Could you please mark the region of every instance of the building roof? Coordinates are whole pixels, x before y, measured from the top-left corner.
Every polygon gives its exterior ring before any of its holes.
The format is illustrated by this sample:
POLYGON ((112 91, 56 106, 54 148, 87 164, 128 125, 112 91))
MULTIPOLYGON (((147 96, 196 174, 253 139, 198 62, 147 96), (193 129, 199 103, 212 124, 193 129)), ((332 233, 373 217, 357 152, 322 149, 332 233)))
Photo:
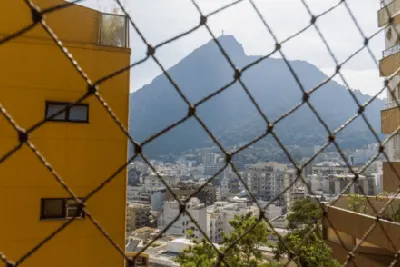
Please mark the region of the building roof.
POLYGON ((345 167, 345 165, 341 164, 342 163, 327 161, 323 161, 325 162, 322 162, 315 164, 315 166, 320 167, 320 166, 333 167, 345 167))
POLYGON ((130 202, 128 206, 128 207, 135 208, 151 208, 151 204, 144 203, 138 202, 130 202))
POLYGON ((133 232, 137 233, 141 233, 149 231, 154 232, 158 229, 155 228, 147 227, 148 226, 144 227, 138 229, 133 232))

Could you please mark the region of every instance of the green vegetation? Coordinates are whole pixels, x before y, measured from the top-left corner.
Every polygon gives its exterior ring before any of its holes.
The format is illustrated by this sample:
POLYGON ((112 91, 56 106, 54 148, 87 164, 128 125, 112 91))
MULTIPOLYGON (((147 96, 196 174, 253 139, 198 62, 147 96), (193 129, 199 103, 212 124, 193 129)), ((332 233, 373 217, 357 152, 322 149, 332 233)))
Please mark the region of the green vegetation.
POLYGON ((365 195, 353 194, 349 194, 348 197, 348 208, 352 211, 359 213, 367 213, 368 211, 368 205, 367 198, 365 195))
POLYGON ((161 244, 157 242, 155 242, 151 244, 150 247, 154 248, 157 247, 161 246, 161 244))
MULTIPOLYGON (((391 202, 383 213, 382 216, 385 220, 396 222, 400 222, 400 207, 398 204, 395 208, 393 205, 393 202, 391 202)), ((389 200, 389 194, 385 192, 379 193, 376 197, 377 200, 383 202, 383 204, 386 204, 389 200)))
MULTIPOLYGON (((269 242, 269 238, 275 235, 265 222, 259 222, 258 218, 249 214, 235 217, 230 223, 233 228, 231 233, 223 236, 224 241, 218 249, 223 253, 225 262, 233 267, 274 267, 283 266, 282 262, 286 261, 287 255, 292 255, 299 266, 314 267, 315 266, 330 267, 340 266, 331 256, 331 250, 324 242, 321 237, 322 223, 322 213, 317 204, 308 199, 303 199, 294 204, 288 217, 289 225, 291 232, 284 237, 282 241, 275 245, 269 242), (274 260, 269 262, 259 249, 260 246, 270 246, 273 250, 274 256, 274 260)), ((178 256, 175 261, 184 267, 204 267, 215 266, 219 260, 219 256, 211 244, 204 240, 192 240, 195 244, 178 256)), ((224 262, 220 266, 227 266, 224 262)))
POLYGON ((284 255, 297 256, 299 265, 305 267, 333 267, 340 266, 338 262, 332 258, 330 248, 325 243, 322 237, 322 211, 318 204, 307 198, 296 201, 292 206, 288 218, 288 227, 292 231, 283 238, 283 242, 279 242, 275 249, 275 259, 280 260, 284 255))
MULTIPOLYGON (((218 249, 225 255, 224 260, 231 266, 243 267, 246 266, 261 266, 270 267, 269 263, 263 263, 264 259, 261 252, 257 249, 261 246, 264 246, 268 244, 268 237, 271 234, 265 222, 259 222, 257 225, 258 219, 250 214, 238 216, 236 216, 230 223, 234 230, 228 235, 223 235, 224 240, 223 245, 218 249), (250 228, 252 230, 245 234, 250 228)), ((218 261, 218 255, 212 245, 205 240, 199 241, 194 239, 192 241, 196 244, 179 255, 176 260, 179 263, 184 267, 193 267, 197 266, 202 267, 214 266, 218 261)), ((226 266, 223 262, 220 266, 226 266)))
MULTIPOLYGON (((369 207, 370 207, 366 196, 357 194, 348 194, 348 208, 352 211, 359 213, 363 213, 365 214, 370 211, 369 207)), ((395 222, 400 222, 400 205, 394 205, 392 201, 381 215, 382 218, 388 221, 395 222)), ((382 205, 375 208, 378 213, 382 207, 390 200, 389 193, 383 192, 376 196, 377 201, 382 203, 382 205)))

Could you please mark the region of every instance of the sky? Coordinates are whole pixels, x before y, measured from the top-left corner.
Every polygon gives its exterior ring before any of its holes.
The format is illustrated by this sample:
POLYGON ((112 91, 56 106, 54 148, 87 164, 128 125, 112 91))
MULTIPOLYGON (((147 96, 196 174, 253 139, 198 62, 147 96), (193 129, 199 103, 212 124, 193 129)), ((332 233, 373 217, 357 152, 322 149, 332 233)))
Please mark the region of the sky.
MULTIPOLYGON (((156 45, 199 24, 199 14, 191 0, 122 0, 133 20, 150 44, 156 45)), ((219 36, 224 30, 224 34, 234 35, 243 46, 246 54, 251 55, 265 55, 274 50, 275 42, 251 5, 248 0, 244 0, 238 4, 210 17, 207 22, 214 34, 219 36)), ((278 39, 280 41, 296 33, 310 23, 310 16, 302 2, 306 3, 313 14, 320 14, 337 4, 340 0, 253 0, 256 5, 278 39)), ((338 8, 318 18, 317 24, 338 61, 342 62, 363 46, 364 40, 343 3, 338 8)), ((384 35, 380 32, 369 43, 373 56, 365 49, 348 61, 342 68, 342 72, 350 88, 360 90, 365 93, 374 94, 383 88, 383 81, 378 74, 377 62, 381 57, 384 46, 384 35)), ((281 50, 289 60, 303 60, 315 65, 322 71, 328 75, 333 74, 336 65, 314 27, 311 28, 284 44, 281 50)), ((205 28, 202 27, 196 31, 157 50, 156 55, 165 68, 173 66, 199 46, 208 42, 212 38, 205 28)), ((366 36, 371 36, 380 30, 377 26, 377 12, 380 7, 380 0, 346 0, 347 4, 353 13, 361 29, 366 36)), ((162 72, 155 63, 150 60, 131 70, 131 91, 136 91, 144 85, 149 83, 162 72)), ((132 28, 131 35, 132 62, 139 60, 145 56, 146 47, 132 28)), ((227 4, 234 2, 233 0, 196 0, 203 14, 207 14, 227 4)), ((109 11, 118 6, 114 0, 84 0, 81 4, 104 11, 109 11)), ((343 83, 340 77, 335 77, 336 82, 343 83)), ((279 59, 279 53, 272 56, 279 59)))

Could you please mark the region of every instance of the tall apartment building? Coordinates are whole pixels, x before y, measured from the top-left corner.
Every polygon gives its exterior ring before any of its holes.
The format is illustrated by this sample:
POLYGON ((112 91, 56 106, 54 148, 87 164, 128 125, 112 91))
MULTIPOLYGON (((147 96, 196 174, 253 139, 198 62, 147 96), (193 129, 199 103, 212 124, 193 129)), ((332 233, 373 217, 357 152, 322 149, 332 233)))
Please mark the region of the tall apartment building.
POLYGON ((279 195, 278 201, 283 204, 288 197, 284 194, 288 193, 282 193, 289 184, 287 169, 286 165, 280 163, 271 162, 267 163, 258 163, 251 165, 247 166, 246 175, 247 173, 247 182, 251 192, 257 196, 259 200, 270 201, 279 195))
MULTIPOLYGON (((22 128, 27 129, 46 118, 48 122, 29 133, 29 139, 79 199, 85 197, 127 161, 127 139, 95 96, 89 96, 80 103, 51 118, 54 113, 76 101, 89 90, 87 84, 65 55, 39 23, 30 30, 0 46, 0 65, 1 71, 0 102, 22 128)), ((75 220, 31 255, 22 265, 29 267, 44 266, 73 267, 102 266, 123 266, 124 259, 79 208, 77 204, 27 145, 23 144, 13 155, 0 164, 0 200, 4 216, 0 221, 0 251, 11 261, 17 261, 73 216, 78 216, 75 220)), ((68 7, 46 14, 45 20, 93 82, 130 64, 130 50, 128 46, 128 30, 126 17, 100 13, 92 9, 72 4, 68 7), (109 28, 111 22, 115 28, 109 28)), ((126 171, 121 171, 112 182, 90 197, 86 203, 86 208, 119 246, 124 248, 125 242, 126 187, 126 171)), ((124 125, 128 127, 129 91, 129 70, 100 85, 101 94, 115 114, 124 125)), ((24 1, 2 0, 0 4, 0 40, 33 23, 32 13, 24 1)), ((18 134, 4 117, 0 115, 0 153, 1 157, 19 144, 18 134)), ((34 3, 43 9, 68 3, 60 0, 35 0, 34 3)))
MULTIPOLYGON (((168 201, 164 203, 163 210, 160 215, 158 219, 158 227, 161 231, 178 216, 180 216, 178 220, 172 224, 166 232, 167 235, 172 235, 185 236, 188 230, 192 230, 196 238, 201 239, 203 236, 195 224, 191 221, 189 216, 185 213, 180 214, 180 207, 178 201, 168 201)), ((201 230, 206 233, 207 229, 207 216, 206 207, 199 199, 195 198, 191 198, 189 202, 186 205, 186 211, 191 214, 193 218, 199 225, 201 230)))
POLYGON ((220 156, 219 154, 212 152, 208 152, 210 151, 206 152, 205 152, 202 158, 203 164, 206 165, 212 165, 216 164, 220 156))
MULTIPOLYGON (((400 243, 399 235, 400 231, 400 225, 392 214, 400 209, 400 198, 391 196, 380 198, 373 196, 368 197, 371 204, 364 204, 369 208, 366 210, 349 210, 349 204, 353 202, 348 195, 341 195, 338 200, 326 207, 327 215, 324 225, 325 239, 332 249, 334 257, 341 263, 345 262, 349 255, 348 252, 353 250, 358 245, 357 250, 353 255, 352 259, 347 266, 400 266, 400 262, 394 262, 400 243), (380 211, 390 198, 392 201, 390 207, 384 213, 379 215, 379 223, 374 227, 377 222, 377 215, 374 210, 380 211), (358 244, 364 237, 368 233, 367 237, 362 243, 358 244)), ((380 76, 388 78, 388 95, 386 108, 381 111, 381 127, 384 134, 394 134, 400 125, 400 109, 395 101, 400 99, 400 78, 398 71, 400 64, 400 45, 398 32, 400 32, 400 0, 383 0, 381 4, 381 8, 378 12, 378 27, 384 27, 385 37, 385 50, 382 58, 379 62, 380 76)), ((390 193, 396 192, 400 184, 397 176, 392 167, 400 174, 400 144, 399 133, 388 143, 385 150, 389 154, 390 162, 383 162, 382 191, 390 193)))

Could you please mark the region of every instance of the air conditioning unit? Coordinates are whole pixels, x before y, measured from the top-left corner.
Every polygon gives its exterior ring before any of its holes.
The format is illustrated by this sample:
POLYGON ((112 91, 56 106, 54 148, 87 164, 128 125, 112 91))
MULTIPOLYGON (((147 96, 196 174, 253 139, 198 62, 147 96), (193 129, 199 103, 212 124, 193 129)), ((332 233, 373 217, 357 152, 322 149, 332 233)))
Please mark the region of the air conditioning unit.
POLYGON ((76 217, 82 217, 82 213, 79 213, 79 207, 77 206, 69 206, 67 207, 66 208, 66 218, 71 218, 75 216, 76 217))

